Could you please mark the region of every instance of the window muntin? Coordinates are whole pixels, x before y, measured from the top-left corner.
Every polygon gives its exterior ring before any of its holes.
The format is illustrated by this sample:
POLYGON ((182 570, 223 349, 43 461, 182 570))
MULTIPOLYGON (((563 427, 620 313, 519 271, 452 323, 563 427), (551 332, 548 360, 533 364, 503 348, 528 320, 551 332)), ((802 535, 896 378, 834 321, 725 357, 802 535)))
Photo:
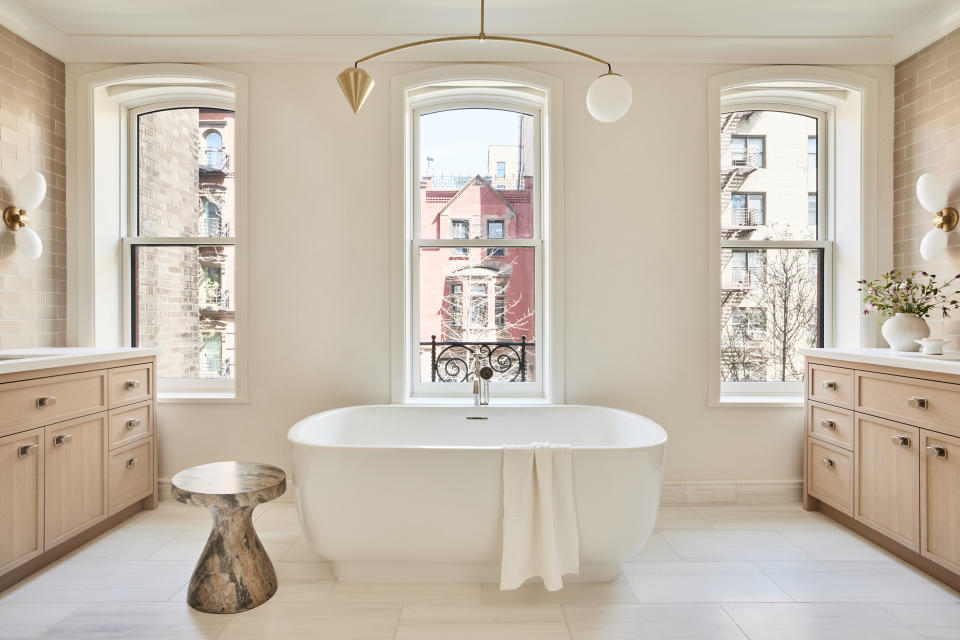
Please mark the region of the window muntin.
POLYGON ((413 172, 415 188, 412 271, 415 279, 411 324, 413 336, 412 394, 468 395, 475 363, 489 364, 495 369, 494 385, 503 385, 500 395, 541 395, 542 382, 537 375, 536 338, 542 320, 537 314, 541 294, 540 267, 542 244, 539 227, 539 125, 538 110, 526 105, 477 103, 449 104, 413 111, 414 156, 418 165, 413 172), (449 220, 469 220, 468 239, 456 238, 449 220))
POLYGON ((146 107, 130 110, 131 169, 130 178, 132 234, 123 241, 129 250, 126 290, 130 291, 130 341, 133 346, 150 346, 162 349, 165 356, 158 362, 157 375, 161 388, 233 390, 236 356, 236 269, 234 228, 235 176, 228 160, 233 154, 235 112, 227 109, 193 105, 155 108, 146 107))
POLYGON ((721 329, 720 360, 722 393, 747 393, 742 389, 761 390, 742 383, 771 384, 782 392, 800 392, 803 369, 799 348, 824 345, 824 289, 830 263, 830 245, 820 222, 821 160, 816 148, 822 136, 824 116, 816 112, 755 109, 729 112, 722 115, 721 136, 721 329))

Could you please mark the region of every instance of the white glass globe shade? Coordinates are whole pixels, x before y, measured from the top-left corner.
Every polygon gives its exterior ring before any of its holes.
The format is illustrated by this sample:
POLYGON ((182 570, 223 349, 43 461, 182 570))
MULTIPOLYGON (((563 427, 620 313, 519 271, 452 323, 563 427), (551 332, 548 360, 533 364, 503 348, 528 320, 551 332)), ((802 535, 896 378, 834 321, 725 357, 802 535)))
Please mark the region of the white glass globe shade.
POLYGON ((606 123, 617 121, 626 114, 632 104, 632 88, 626 79, 621 74, 607 73, 596 78, 590 86, 586 95, 587 108, 592 117, 598 121, 606 123))
POLYGON ((23 177, 16 188, 14 204, 21 209, 28 212, 33 210, 41 204, 45 197, 46 193, 46 182, 42 174, 38 172, 34 172, 23 177))
POLYGON ((934 227, 924 235, 920 245, 920 251, 922 258, 926 261, 930 262, 938 260, 944 253, 947 247, 948 239, 947 233, 942 228, 934 227))
POLYGON ((34 259, 38 258, 42 255, 43 247, 42 241, 38 234, 30 227, 23 227, 16 232, 15 237, 15 243, 18 251, 24 256, 30 259, 34 259))
POLYGON ((926 210, 932 213, 936 213, 946 207, 948 195, 945 187, 938 177, 931 173, 925 173, 918 179, 916 187, 917 197, 922 207, 926 210))

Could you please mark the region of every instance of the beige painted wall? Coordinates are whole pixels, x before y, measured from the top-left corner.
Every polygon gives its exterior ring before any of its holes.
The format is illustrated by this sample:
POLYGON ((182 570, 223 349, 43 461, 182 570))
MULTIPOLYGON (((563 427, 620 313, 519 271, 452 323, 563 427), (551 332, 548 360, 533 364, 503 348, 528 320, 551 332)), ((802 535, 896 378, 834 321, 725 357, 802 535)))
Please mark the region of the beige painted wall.
MULTIPOLYGON (((707 99, 707 77, 733 68, 717 65, 618 64, 634 87, 634 106, 621 123, 603 126, 586 113, 584 94, 597 69, 583 64, 528 65, 564 78, 565 253, 566 402, 605 405, 638 412, 659 421, 669 433, 667 480, 799 480, 803 412, 799 409, 707 409, 707 245, 712 242, 700 224, 708 210, 707 99)), ((249 348, 250 402, 245 404, 160 404, 160 476, 168 477, 185 466, 220 459, 253 459, 289 467, 288 428, 300 417, 339 406, 389 402, 389 344, 390 77, 423 65, 381 63, 368 67, 378 85, 359 116, 352 115, 334 81, 343 63, 223 65, 249 77, 249 212, 259 217, 249 228, 249 348), (265 226, 264 213, 274 214, 265 226)), ((856 67, 856 71, 880 78, 884 94, 881 115, 892 112, 892 67, 856 67)), ((891 150, 883 156, 881 182, 888 193, 891 150)), ((71 77, 103 66, 70 65, 71 77)), ((893 149, 887 135, 881 149, 893 149)))

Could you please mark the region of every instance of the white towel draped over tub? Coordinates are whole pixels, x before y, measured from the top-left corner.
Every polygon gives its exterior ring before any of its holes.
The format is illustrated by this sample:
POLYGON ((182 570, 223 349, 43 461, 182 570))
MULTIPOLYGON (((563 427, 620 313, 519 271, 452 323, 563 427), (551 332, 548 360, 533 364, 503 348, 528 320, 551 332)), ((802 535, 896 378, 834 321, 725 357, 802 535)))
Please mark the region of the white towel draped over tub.
POLYGON ((572 453, 570 445, 555 445, 547 443, 535 443, 525 446, 504 446, 503 451, 503 541, 500 590, 516 589, 531 577, 541 576, 547 590, 555 591, 563 588, 562 575, 579 573, 579 538, 574 504, 572 474, 572 453))

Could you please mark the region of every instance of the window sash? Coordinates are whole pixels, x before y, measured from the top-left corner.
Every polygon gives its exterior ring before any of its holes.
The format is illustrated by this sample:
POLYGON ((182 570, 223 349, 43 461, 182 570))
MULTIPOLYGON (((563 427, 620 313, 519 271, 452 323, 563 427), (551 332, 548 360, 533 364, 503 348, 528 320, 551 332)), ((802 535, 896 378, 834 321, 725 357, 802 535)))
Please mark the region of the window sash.
POLYGON ((420 340, 419 312, 420 252, 422 248, 494 248, 528 247, 534 249, 535 279, 535 338, 537 378, 535 382, 491 382, 493 394, 502 397, 543 399, 546 388, 544 379, 549 366, 545 328, 544 283, 544 248, 541 209, 544 188, 542 128, 543 124, 540 109, 528 103, 491 99, 446 100, 436 105, 414 106, 409 109, 411 144, 408 159, 408 214, 406 223, 409 253, 406 288, 406 309, 408 328, 405 334, 405 352, 408 363, 406 374, 409 378, 407 400, 436 397, 465 399, 472 395, 472 383, 440 383, 420 380, 419 359, 420 340), (464 109, 487 108, 511 111, 533 117, 534 177, 533 202, 533 237, 522 239, 437 239, 421 237, 421 215, 418 182, 421 172, 419 142, 419 119, 421 115, 454 109, 464 109))
MULTIPOLYGON (((770 105, 755 106, 738 105, 734 108, 722 109, 723 113, 750 110, 779 111, 817 118, 816 150, 817 172, 817 192, 808 192, 808 203, 810 196, 816 196, 817 240, 721 240, 719 248, 745 251, 768 249, 821 249, 823 257, 820 276, 823 290, 820 313, 822 317, 821 340, 826 347, 832 344, 834 243, 829 238, 829 229, 827 224, 825 188, 826 184, 826 154, 821 152, 824 148, 826 124, 826 114, 796 107, 780 108, 770 105)), ((727 382, 720 380, 720 396, 735 401, 737 397, 760 397, 767 396, 778 400, 788 396, 802 396, 805 384, 801 381, 793 382, 770 381, 756 382, 727 382)), ((733 161, 739 157, 746 163, 751 152, 759 154, 760 167, 765 167, 765 136, 732 135, 730 147, 733 161), (751 149, 751 142, 759 138, 759 149, 751 149)), ((723 347, 719 343, 710 347, 718 351, 723 347)), ((808 159, 810 154, 810 144, 812 136, 808 136, 808 159)), ((764 197, 763 214, 765 223, 766 202, 764 197)), ((720 269, 720 279, 724 278, 723 269, 720 269)), ((718 317, 714 320, 719 323, 722 319, 718 317)), ((747 195, 751 192, 740 192, 747 195)))

